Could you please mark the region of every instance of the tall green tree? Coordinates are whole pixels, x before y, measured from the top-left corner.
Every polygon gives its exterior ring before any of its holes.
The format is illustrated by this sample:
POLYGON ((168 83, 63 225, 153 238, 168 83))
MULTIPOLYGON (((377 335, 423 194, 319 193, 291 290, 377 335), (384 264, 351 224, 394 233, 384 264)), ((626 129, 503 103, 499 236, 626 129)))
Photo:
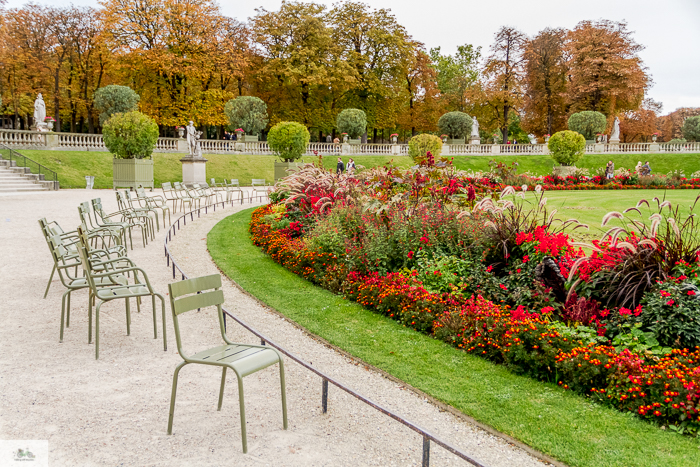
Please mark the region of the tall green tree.
POLYGON ((440 47, 432 48, 429 53, 437 74, 437 86, 440 92, 440 97, 444 100, 449 111, 471 112, 473 109, 474 91, 479 79, 479 60, 481 56, 481 47, 475 47, 471 44, 459 45, 454 55, 442 55, 440 47))

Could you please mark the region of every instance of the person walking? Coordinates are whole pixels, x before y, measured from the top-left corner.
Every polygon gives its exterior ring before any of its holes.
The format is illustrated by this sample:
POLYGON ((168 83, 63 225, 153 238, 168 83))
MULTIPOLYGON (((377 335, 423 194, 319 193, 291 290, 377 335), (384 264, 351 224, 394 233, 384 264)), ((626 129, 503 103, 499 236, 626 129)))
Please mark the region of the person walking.
POLYGON ((614 163, 610 160, 607 164, 605 171, 606 178, 609 179, 613 179, 614 177, 614 163))
POLYGON ((354 175, 355 169, 355 163, 353 159, 351 158, 350 158, 346 168, 349 175, 354 175))
POLYGON ((339 157, 338 156, 336 172, 337 175, 341 175, 345 170, 345 166, 341 158, 339 157))

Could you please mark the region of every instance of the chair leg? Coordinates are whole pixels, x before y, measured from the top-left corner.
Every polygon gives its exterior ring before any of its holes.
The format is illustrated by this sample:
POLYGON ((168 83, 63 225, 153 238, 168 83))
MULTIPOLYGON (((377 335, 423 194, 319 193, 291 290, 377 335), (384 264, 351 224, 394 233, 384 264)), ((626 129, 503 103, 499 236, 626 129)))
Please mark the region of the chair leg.
POLYGON ((167 339, 166 324, 166 320, 165 301, 163 296, 159 294, 156 294, 159 298, 161 300, 162 312, 162 319, 163 335, 164 351, 167 351, 167 339))
POLYGON ((177 389, 178 377, 180 370, 188 363, 183 360, 176 368, 174 373, 173 380, 171 395, 170 411, 169 412, 168 430, 167 431, 168 435, 172 435, 172 429, 176 396, 177 389))
POLYGON ((62 343, 63 339, 64 331, 65 309, 65 305, 66 295, 71 291, 69 290, 63 294, 62 299, 61 321, 60 326, 60 335, 59 342, 62 343))
POLYGON ((125 299, 126 305, 126 318, 127 332, 127 336, 131 335, 130 334, 130 326, 131 322, 130 313, 130 300, 131 299, 127 298, 125 299))
POLYGON ((156 314, 156 310, 155 295, 151 295, 152 299, 152 312, 153 316, 154 334, 154 339, 157 339, 157 331, 156 314))
POLYGON ((99 359, 99 313, 101 305, 105 302, 101 302, 97 304, 95 311, 95 360, 99 359))
POLYGON ((70 327, 70 303, 72 290, 69 289, 67 294, 67 298, 66 317, 66 327, 70 327))
POLYGON ((220 411, 222 406, 224 392, 226 376, 227 368, 225 365, 223 368, 221 382, 220 388, 220 392, 217 411, 220 411))
POLYGON ((247 453, 247 435, 245 415, 244 393, 243 388, 243 379, 237 372, 236 374, 238 381, 240 414, 241 424, 241 429, 242 441, 243 453, 247 453))
POLYGON ((88 343, 92 343, 92 323, 93 307, 94 303, 93 296, 91 292, 89 292, 89 322, 88 343))
POLYGON ((280 358, 279 362, 279 366, 281 387, 282 409, 283 413, 283 429, 287 430, 288 428, 287 408, 286 399, 286 392, 285 377, 283 360, 280 358))
POLYGON ((56 270, 56 264, 54 264, 49 280, 47 284, 47 285, 44 296, 43 298, 46 299, 49 289, 51 285, 52 280, 56 270))

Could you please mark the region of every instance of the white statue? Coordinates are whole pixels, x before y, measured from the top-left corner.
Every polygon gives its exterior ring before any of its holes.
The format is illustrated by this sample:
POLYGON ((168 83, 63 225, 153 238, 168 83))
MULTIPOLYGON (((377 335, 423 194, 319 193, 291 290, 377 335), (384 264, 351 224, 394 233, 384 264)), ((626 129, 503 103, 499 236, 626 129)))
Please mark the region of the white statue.
POLYGON ((532 134, 528 134, 528 139, 529 137, 530 144, 537 144, 537 138, 534 134, 530 133, 532 134))
POLYGON ((479 125, 476 116, 473 116, 472 119, 471 137, 472 139, 477 138, 479 138, 479 125))
POLYGON ((620 122, 618 117, 615 117, 613 127, 610 138, 610 142, 619 142, 620 140, 620 130, 619 126, 620 122))
POLYGON ((45 104, 41 93, 39 93, 35 101, 34 106, 34 112, 33 116, 34 120, 34 125, 38 131, 42 131, 45 126, 46 110, 45 104))
POLYGON ((189 150, 189 155, 196 156, 199 137, 202 133, 197 131, 193 123, 193 121, 189 121, 189 123, 186 127, 186 132, 187 142, 189 150))

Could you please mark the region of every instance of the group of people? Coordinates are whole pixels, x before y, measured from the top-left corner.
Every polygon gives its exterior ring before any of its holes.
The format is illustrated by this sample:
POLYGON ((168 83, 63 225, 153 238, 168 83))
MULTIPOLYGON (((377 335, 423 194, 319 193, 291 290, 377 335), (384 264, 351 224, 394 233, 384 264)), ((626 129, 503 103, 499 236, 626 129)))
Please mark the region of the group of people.
POLYGON ((343 161, 341 157, 338 157, 337 163, 336 174, 339 175, 347 171, 347 174, 353 175, 355 171, 355 164, 354 159, 350 158, 346 166, 343 161))
MULTIPOLYGON (((648 160, 643 165, 641 161, 639 161, 635 167, 635 174, 643 176, 647 176, 651 174, 651 170, 650 165, 648 160)), ((607 179, 614 179, 615 164, 610 160, 607 164, 605 170, 605 175, 607 179)))

